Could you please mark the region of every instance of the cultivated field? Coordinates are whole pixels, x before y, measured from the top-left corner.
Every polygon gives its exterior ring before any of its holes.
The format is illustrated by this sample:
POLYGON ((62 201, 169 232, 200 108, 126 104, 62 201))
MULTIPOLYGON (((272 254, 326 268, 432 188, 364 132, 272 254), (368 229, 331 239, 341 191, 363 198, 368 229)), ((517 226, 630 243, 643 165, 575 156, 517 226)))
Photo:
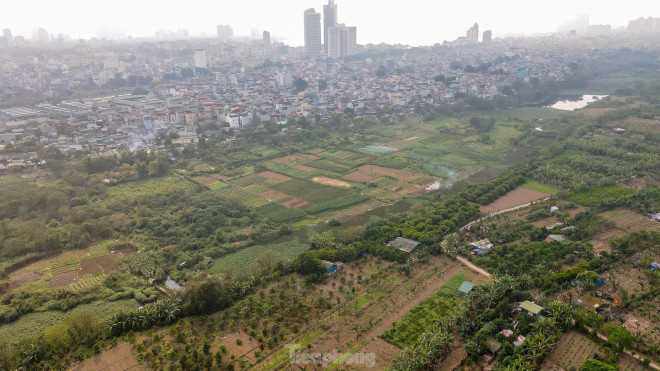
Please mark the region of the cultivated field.
POLYGON ((600 216, 615 223, 616 227, 608 230, 595 236, 589 242, 594 245, 594 250, 598 252, 604 251, 612 249, 609 242, 610 239, 623 236, 640 230, 651 231, 660 231, 660 223, 652 221, 645 216, 625 209, 616 209, 601 213, 600 216))
MULTIPOLYGON (((336 351, 346 354, 367 354, 372 353, 376 360, 375 369, 383 369, 398 355, 400 348, 388 343, 379 337, 383 333, 390 328, 394 322, 402 323, 404 315, 435 294, 444 287, 454 287, 454 281, 468 279, 474 282, 483 282, 483 278, 468 270, 458 263, 444 257, 432 257, 429 263, 415 268, 411 277, 404 277, 391 269, 383 276, 373 280, 365 287, 358 290, 356 294, 358 299, 349 302, 339 310, 322 319, 314 321, 306 328, 291 343, 308 343, 310 351, 322 353, 336 351)), ((255 365, 257 369, 265 367, 286 367, 288 362, 284 350, 278 351, 262 363, 255 365)), ((363 277, 368 276, 374 261, 370 259, 371 263, 366 267, 361 268, 363 277)), ((339 366, 340 369, 370 369, 363 365, 339 366)), ((333 290, 332 281, 320 287, 323 291, 333 290)), ((374 272, 383 268, 375 265, 374 272)), ((429 309, 428 305, 419 307, 429 309)))
POLYGON ((574 331, 569 331, 560 338, 557 346, 548 357, 542 369, 546 371, 562 369, 567 370, 572 368, 579 369, 584 360, 591 357, 595 353, 599 351, 599 346, 588 338, 574 331))

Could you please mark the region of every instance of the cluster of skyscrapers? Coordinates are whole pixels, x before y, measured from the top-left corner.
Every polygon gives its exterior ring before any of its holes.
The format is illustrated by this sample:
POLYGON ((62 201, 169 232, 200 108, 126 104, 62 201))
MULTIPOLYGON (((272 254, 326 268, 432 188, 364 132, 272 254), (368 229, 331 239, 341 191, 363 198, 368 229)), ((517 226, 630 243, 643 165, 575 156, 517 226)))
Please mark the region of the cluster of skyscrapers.
MULTIPOLYGON (((479 43, 479 27, 476 22, 466 33, 466 38, 458 38, 458 44, 475 44, 479 43)), ((487 43, 491 41, 492 35, 492 30, 487 30, 483 32, 482 41, 483 43, 487 43)))
POLYGON ((305 54, 308 56, 327 56, 331 58, 342 58, 354 54, 357 48, 356 27, 348 27, 343 24, 338 24, 337 7, 333 0, 329 0, 328 4, 323 6, 323 28, 321 25, 321 14, 316 12, 315 9, 311 8, 304 11, 304 42, 305 54))

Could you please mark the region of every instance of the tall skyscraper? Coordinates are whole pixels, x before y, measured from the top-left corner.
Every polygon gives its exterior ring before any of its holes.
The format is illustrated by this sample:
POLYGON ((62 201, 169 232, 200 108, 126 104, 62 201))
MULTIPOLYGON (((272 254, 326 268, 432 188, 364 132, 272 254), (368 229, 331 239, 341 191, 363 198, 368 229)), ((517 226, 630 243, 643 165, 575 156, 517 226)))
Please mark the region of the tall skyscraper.
POLYGON ((6 39, 8 43, 12 43, 14 39, 12 33, 10 29, 3 29, 3 35, 6 39))
POLYGON ((266 47, 270 46, 271 41, 271 37, 270 32, 266 31, 263 31, 263 43, 266 47))
POLYGON ((479 33, 478 28, 478 24, 476 23, 466 32, 467 42, 473 44, 478 42, 479 33))
POLYGON ((337 11, 337 7, 334 3, 334 0, 329 0, 328 4, 323 6, 323 21, 324 33, 323 37, 324 45, 324 49, 325 53, 328 53, 328 45, 329 39, 328 41, 329 35, 328 37, 329 28, 336 26, 338 22, 337 11))
POLYGON ((230 25, 218 25, 217 28, 217 36, 221 41, 225 41, 229 40, 233 38, 233 31, 230 25))
POLYGON ((321 40, 322 42, 321 29, 321 15, 311 8, 304 11, 304 37, 305 55, 311 56, 320 55, 322 50, 321 40))
POLYGON ((40 42, 46 42, 50 41, 50 36, 48 32, 44 29, 43 28, 39 28, 37 31, 37 37, 40 42))
POLYGON ((328 28, 328 56, 332 58, 342 58, 354 54, 357 48, 356 37, 356 27, 347 27, 342 24, 328 28))
POLYGON ((485 32, 484 30, 482 37, 482 41, 483 43, 487 43, 491 41, 492 37, 492 31, 490 30, 486 30, 485 32))

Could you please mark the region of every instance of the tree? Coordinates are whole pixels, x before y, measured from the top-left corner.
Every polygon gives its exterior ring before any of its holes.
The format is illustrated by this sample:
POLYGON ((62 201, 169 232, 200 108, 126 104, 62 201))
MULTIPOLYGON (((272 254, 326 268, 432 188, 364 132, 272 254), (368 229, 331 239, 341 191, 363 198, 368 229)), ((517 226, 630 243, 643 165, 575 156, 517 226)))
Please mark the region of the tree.
POLYGON ((586 271, 579 273, 576 278, 579 282, 580 287, 584 288, 585 290, 589 290, 593 289, 594 285, 599 278, 598 274, 596 272, 590 271, 586 271))
POLYGON ((298 272, 306 275, 317 274, 323 274, 327 271, 324 265, 320 260, 321 259, 316 258, 308 252, 299 255, 295 258, 294 263, 294 269, 298 272))
POLYGON ((605 332, 609 332, 608 340, 617 347, 617 351, 621 352, 632 347, 636 339, 634 335, 628 330, 624 327, 608 323, 604 329, 605 332))
POLYGON ((595 359, 586 359, 580 367, 580 371, 615 371, 619 369, 614 366, 607 364, 595 359))
POLYGON ((307 89, 308 85, 307 81, 300 77, 299 77, 295 79, 293 83, 294 90, 296 93, 301 92, 307 89))

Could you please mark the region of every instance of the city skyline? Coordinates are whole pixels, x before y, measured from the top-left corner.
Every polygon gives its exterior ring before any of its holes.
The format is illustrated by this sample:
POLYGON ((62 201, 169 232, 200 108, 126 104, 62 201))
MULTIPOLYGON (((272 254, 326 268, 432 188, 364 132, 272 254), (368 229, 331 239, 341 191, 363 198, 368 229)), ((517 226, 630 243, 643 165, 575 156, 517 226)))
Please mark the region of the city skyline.
MULTIPOLYGON (((215 37, 218 24, 229 24, 237 37, 250 35, 255 27, 270 31, 273 39, 295 46, 303 46, 303 19, 299 16, 305 9, 312 8, 321 13, 328 1, 308 0, 276 1, 255 0, 230 4, 226 1, 190 0, 185 8, 168 6, 153 0, 146 0, 138 3, 125 0, 116 0, 113 5, 102 10, 86 1, 78 0, 63 0, 56 2, 36 0, 4 4, 0 19, 0 28, 9 28, 15 36, 22 36, 31 39, 39 28, 47 30, 51 35, 66 34, 74 38, 88 38, 114 34, 138 37, 153 37, 156 31, 187 29, 191 36, 215 37)), ((592 0, 577 3, 564 0, 556 1, 542 9, 543 17, 538 16, 542 10, 538 7, 530 8, 527 2, 519 0, 498 3, 476 0, 468 4, 442 4, 428 0, 415 0, 404 7, 397 3, 384 3, 372 0, 338 2, 341 8, 341 23, 360 26, 360 44, 375 43, 399 43, 413 45, 428 45, 454 39, 465 34, 466 27, 477 22, 482 29, 493 30, 494 37, 510 34, 555 32, 559 26, 582 14, 588 14, 591 24, 610 24, 614 28, 626 25, 628 21, 640 17, 659 17, 655 0, 637 1, 633 4, 616 3, 603 7, 600 2, 592 0), (395 22, 398 27, 390 27, 395 22)))

